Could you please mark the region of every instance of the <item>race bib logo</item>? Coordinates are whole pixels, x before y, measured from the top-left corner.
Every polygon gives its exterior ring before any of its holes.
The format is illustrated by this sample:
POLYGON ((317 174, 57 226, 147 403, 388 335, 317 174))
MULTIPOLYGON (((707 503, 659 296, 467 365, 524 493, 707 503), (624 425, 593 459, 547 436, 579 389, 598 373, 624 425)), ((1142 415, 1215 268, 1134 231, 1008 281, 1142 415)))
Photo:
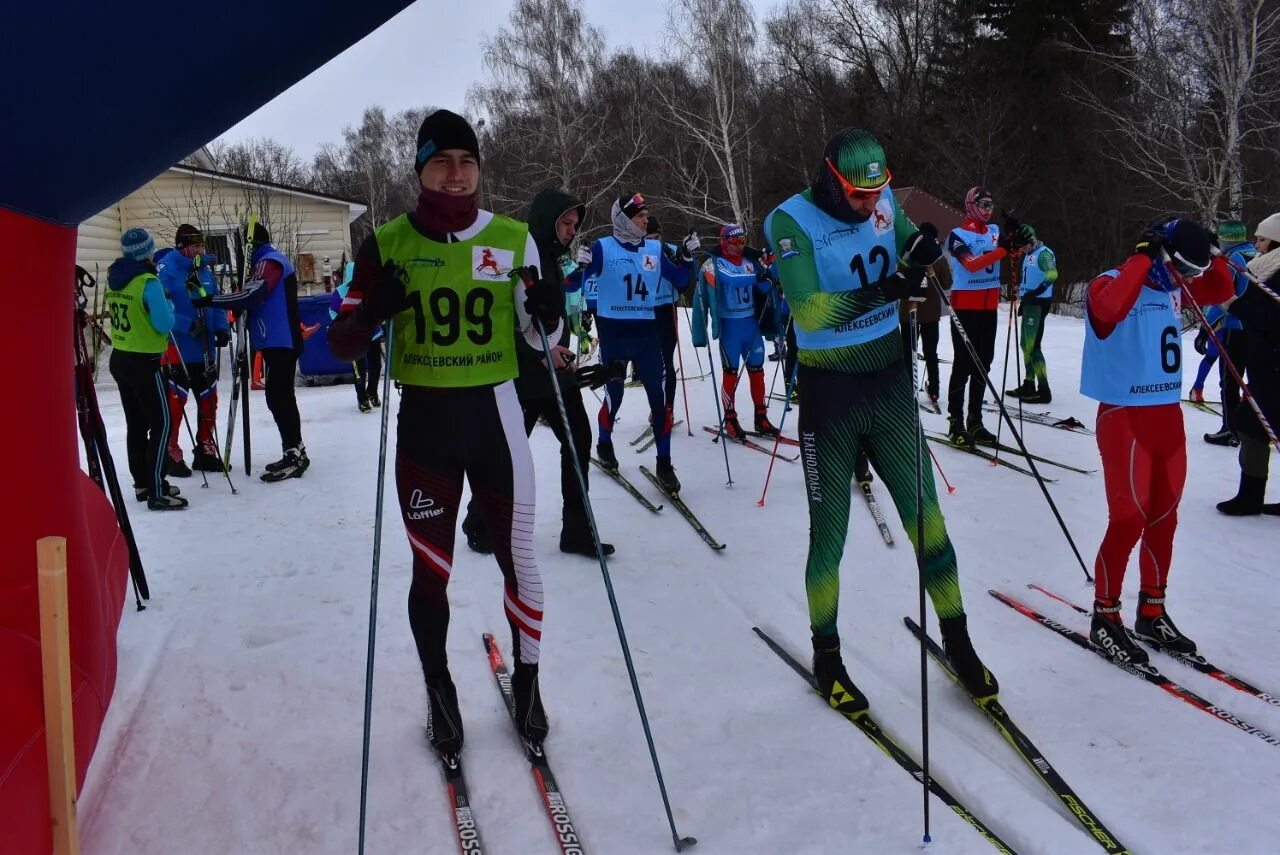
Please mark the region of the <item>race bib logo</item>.
POLYGON ((883 234, 893 229, 894 223, 893 204, 889 199, 881 198, 872 214, 872 220, 874 231, 878 234, 883 234))
POLYGON ((642 258, 642 267, 645 272, 655 272, 658 268, 658 260, 656 256, 650 255, 644 255, 642 258))
POLYGON ((510 274, 514 264, 514 252, 507 250, 484 246, 477 246, 472 248, 473 279, 483 279, 487 280, 504 279, 510 274))

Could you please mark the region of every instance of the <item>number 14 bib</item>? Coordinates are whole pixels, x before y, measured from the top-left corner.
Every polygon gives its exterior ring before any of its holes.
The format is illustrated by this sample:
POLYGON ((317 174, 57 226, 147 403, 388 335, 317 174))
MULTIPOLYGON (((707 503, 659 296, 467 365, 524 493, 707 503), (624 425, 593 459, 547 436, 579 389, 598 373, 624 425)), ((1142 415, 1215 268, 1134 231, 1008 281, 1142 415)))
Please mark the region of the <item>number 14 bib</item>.
POLYGON ((653 307, 662 272, 661 265, 661 246, 657 240, 647 240, 635 250, 624 248, 614 237, 605 237, 598 242, 603 253, 602 270, 598 278, 597 312, 601 317, 634 320, 654 318, 653 307))

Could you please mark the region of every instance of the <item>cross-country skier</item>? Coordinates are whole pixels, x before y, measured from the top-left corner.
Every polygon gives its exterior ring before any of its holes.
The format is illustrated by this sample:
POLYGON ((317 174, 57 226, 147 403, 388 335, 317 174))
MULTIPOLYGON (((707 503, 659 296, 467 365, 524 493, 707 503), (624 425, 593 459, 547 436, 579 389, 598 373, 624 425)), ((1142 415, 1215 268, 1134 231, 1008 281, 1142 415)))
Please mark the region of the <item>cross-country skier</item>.
MULTIPOLYGON (((523 413, 525 433, 530 434, 540 419, 544 420, 560 442, 562 523, 559 545, 562 552, 593 557, 597 555, 586 508, 586 500, 579 485, 572 454, 576 449, 578 465, 584 479, 588 479, 592 432, 570 346, 571 323, 566 310, 561 335, 553 341, 553 359, 557 372, 559 390, 572 431, 572 451, 542 349, 530 345, 522 336, 516 342, 520 370, 514 384, 523 413)), ((528 227, 543 263, 543 279, 556 290, 562 290, 565 277, 577 268, 569 251, 586 211, 583 202, 565 190, 550 188, 538 192, 530 207, 528 227)), ((474 552, 493 552, 492 540, 479 509, 479 501, 474 495, 461 528, 474 552)), ((599 365, 584 369, 583 376, 590 377, 600 372, 599 365)), ((615 547, 610 543, 600 544, 606 556, 614 553, 615 547)))
POLYGON ((280 460, 267 464, 261 480, 272 483, 303 476, 310 464, 302 438, 301 421, 296 399, 295 379, 298 357, 303 347, 303 333, 298 317, 297 280, 293 263, 272 244, 269 230, 261 223, 255 223, 253 234, 245 236, 246 244, 252 247, 250 279, 238 293, 201 297, 193 302, 199 306, 213 305, 219 309, 250 312, 248 322, 252 349, 263 356, 266 402, 278 429, 283 455, 280 460))
POLYGON ((176 319, 172 332, 180 365, 171 365, 168 372, 168 399, 171 427, 167 450, 169 475, 189 477, 192 471, 220 472, 224 468, 216 447, 217 381, 217 349, 228 344, 231 337, 225 312, 194 307, 191 299, 219 293, 216 278, 209 266, 204 235, 190 224, 181 224, 175 233, 175 248, 163 250, 156 255, 157 274, 174 308, 176 319), (179 443, 180 425, 189 392, 194 392, 197 398, 196 447, 193 451, 192 466, 187 469, 179 443))
POLYGON ((1120 598, 1130 553, 1139 541, 1140 593, 1134 632, 1177 651, 1195 652, 1195 643, 1180 632, 1166 612, 1165 599, 1179 505, 1186 476, 1186 444, 1180 400, 1182 387, 1181 296, 1184 284, 1199 305, 1220 304, 1234 297, 1232 275, 1223 259, 1211 257, 1210 235, 1200 224, 1188 219, 1171 219, 1144 230, 1132 255, 1119 266, 1096 277, 1087 287, 1085 338, 1081 375, 1081 393, 1099 402, 1095 435, 1102 459, 1109 521, 1095 561, 1095 599, 1090 638, 1110 658, 1132 663, 1146 663, 1147 653, 1123 627, 1120 598))
POLYGON ((675 261, 668 258, 660 241, 646 239, 649 217, 645 198, 638 193, 620 197, 611 207, 612 235, 596 240, 590 248, 590 262, 582 274, 585 282, 594 276, 597 280, 596 314, 600 346, 600 361, 610 374, 605 398, 598 415, 597 457, 609 468, 616 469, 618 464, 612 441, 612 431, 624 390, 627 362, 633 363, 643 383, 650 408, 650 421, 656 437, 657 461, 655 475, 667 491, 675 495, 681 488, 670 458, 671 422, 667 414, 663 381, 663 363, 654 300, 660 279, 665 278, 677 287, 688 281, 694 252, 701 246, 696 233, 689 233, 682 242, 675 261))
MULTIPOLYGON (((934 228, 927 224, 918 232, 901 210, 889 185, 891 176, 882 145, 866 130, 853 128, 838 132, 828 141, 811 187, 783 202, 766 220, 767 239, 778 255, 779 276, 795 321, 803 400, 798 420, 811 522, 806 579, 814 652, 814 672, 821 693, 834 708, 850 712, 867 708, 867 700, 853 685, 843 665, 837 628, 840 566, 847 536, 855 459, 863 448, 889 490, 909 538, 916 539, 917 473, 923 440, 910 366, 906 365, 898 322, 898 299, 924 297, 924 269, 941 255, 934 228)), ((923 572, 940 624, 944 648, 963 685, 978 699, 997 695, 999 684, 977 656, 969 639, 955 556, 937 500, 932 472, 924 465, 919 497, 924 514, 923 572)))
MULTIPOLYGON (((1240 319, 1247 329, 1248 391, 1273 428, 1280 428, 1280 305, 1246 279, 1244 287, 1228 310, 1231 317, 1240 319)), ((1256 415, 1246 402, 1241 401, 1228 416, 1239 438, 1240 487, 1236 497, 1218 504, 1217 509, 1224 514, 1240 516, 1262 514, 1280 516, 1280 502, 1264 504, 1271 451, 1268 438, 1256 415)), ((1280 292, 1280 212, 1266 217, 1256 229, 1255 256, 1248 264, 1248 270, 1274 292, 1280 292)))
POLYGON ((754 428, 756 433, 768 436, 777 435, 777 428, 768 420, 764 372, 764 344, 758 317, 758 294, 771 301, 774 289, 767 266, 745 257, 746 234, 739 224, 725 224, 720 230, 719 253, 714 253, 703 263, 693 301, 692 343, 696 348, 709 346, 706 319, 710 313, 710 338, 719 340, 722 375, 723 431, 734 440, 747 437, 737 417, 735 400, 740 364, 745 363, 754 410, 754 428))
MULTIPOLYGON (((373 408, 380 407, 379 384, 383 360, 382 346, 383 331, 380 326, 375 332, 370 346, 364 358, 353 362, 354 375, 353 382, 359 411, 367 413, 371 412, 373 408)), ((330 300, 329 311, 331 321, 337 318, 350 287, 351 278, 354 272, 354 262, 349 262, 345 265, 343 282, 334 291, 330 300)))
POLYGON ((981 363, 975 364, 958 330, 952 329, 953 363, 948 390, 949 437, 957 445, 994 444, 997 438, 982 425, 982 403, 986 388, 983 372, 989 372, 994 357, 1000 289, 999 262, 1008 256, 1011 243, 1026 244, 1026 229, 1011 219, 1006 225, 1011 233, 1003 236, 999 227, 989 223, 994 207, 992 193, 975 185, 965 196, 965 220, 947 237, 946 250, 952 276, 951 305, 955 322, 962 326, 981 363), (965 414, 966 395, 968 406, 967 420, 965 414))
POLYGON ((1021 258, 1021 272, 1018 291, 1018 303, 1021 316, 1020 347, 1025 367, 1024 380, 1018 388, 1006 391, 1006 395, 1030 404, 1046 404, 1052 401, 1045 360, 1041 347, 1045 324, 1052 305, 1054 284, 1058 276, 1055 254, 1037 237, 1032 226, 1026 225, 1024 235, 1030 239, 1022 245, 1011 245, 1011 257, 1021 258))
MULTIPOLYGON (((1217 307, 1214 307, 1205 314, 1211 325, 1220 320, 1219 326, 1215 326, 1216 338, 1243 378, 1248 366, 1248 353, 1247 332, 1240 318, 1217 307)), ((1219 374, 1223 422, 1218 432, 1204 434, 1204 442, 1216 445, 1236 445, 1239 441, 1231 425, 1231 415, 1240 404, 1240 389, 1224 360, 1219 366, 1219 374)), ((1231 264, 1244 269, 1256 255, 1255 247, 1248 241, 1244 224, 1238 221, 1228 220, 1217 224, 1217 234, 1221 250, 1231 264)), ((1236 295, 1242 294, 1249 282, 1244 273, 1237 273, 1235 279, 1236 295)), ((1201 336, 1208 338, 1207 332, 1199 330, 1196 341, 1198 346, 1201 336)), ((1190 396, 1195 399, 1195 385, 1190 396)), ((1208 350, 1207 343, 1204 352, 1207 360, 1208 350)), ((1197 378, 1203 386, 1198 370, 1197 378)), ((1249 418, 1254 418, 1250 411, 1249 418)))
POLYGON ((538 315, 552 341, 558 337, 564 296, 544 281, 528 288, 511 277, 518 269, 541 266, 538 250, 525 224, 478 208, 480 167, 477 135, 463 116, 439 109, 425 118, 418 131, 415 165, 422 188, 415 209, 378 228, 361 246, 347 300, 327 335, 332 353, 344 361, 362 357, 380 323, 393 320, 390 371, 402 389, 395 450, 397 491, 414 563, 407 609, 426 684, 433 746, 444 756, 460 752, 465 734, 445 651, 450 612, 447 594, 464 476, 478 499, 504 579, 504 606, 512 635, 517 725, 527 740, 542 741, 549 730, 537 683, 544 593, 531 541, 535 499, 533 465, 513 380, 519 371, 516 336, 538 343, 529 313, 538 315))
POLYGON ((126 423, 126 439, 129 465, 137 500, 146 501, 150 510, 178 510, 189 506, 178 489, 164 481, 168 435, 172 428, 166 394, 166 382, 160 359, 169 347, 169 334, 175 323, 174 311, 157 276, 153 260, 155 245, 150 235, 142 228, 131 228, 121 237, 122 256, 112 263, 108 272, 107 306, 110 313, 113 351, 110 360, 110 372, 119 389, 126 423))

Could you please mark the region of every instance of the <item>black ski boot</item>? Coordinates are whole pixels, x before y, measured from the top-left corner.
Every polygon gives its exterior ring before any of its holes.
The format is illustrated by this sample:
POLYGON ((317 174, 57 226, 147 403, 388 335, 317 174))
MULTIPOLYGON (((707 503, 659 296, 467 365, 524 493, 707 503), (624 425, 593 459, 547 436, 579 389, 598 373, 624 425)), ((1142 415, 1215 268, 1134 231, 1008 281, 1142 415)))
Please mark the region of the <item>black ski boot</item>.
POLYGON ((538 675, 538 665, 516 662, 512 678, 512 688, 515 699, 515 716, 516 726, 522 737, 529 744, 540 747, 550 730, 540 693, 538 675))
POLYGON ((375 408, 380 408, 382 405, 379 395, 376 389, 371 389, 368 393, 368 401, 371 406, 375 408))
POLYGON ((1095 599, 1091 628, 1089 635, 1091 642, 1109 658, 1119 663, 1140 666, 1149 665, 1149 655, 1130 635, 1124 626, 1120 614, 1120 602, 1116 600, 1107 600, 1095 599))
MULTIPOLYGON (((589 528, 567 527, 562 529, 559 545, 560 551, 564 553, 580 555, 596 559, 597 553, 594 541, 589 528)), ((601 550, 605 556, 613 555, 616 550, 613 544, 601 542, 601 550)))
POLYGON ((181 456, 176 457, 166 456, 165 475, 180 478, 192 477, 192 469, 188 467, 181 456))
POLYGON ((1038 390, 1028 395, 1023 395, 1021 399, 1024 404, 1048 404, 1052 402, 1052 397, 1050 389, 1047 384, 1041 384, 1038 390))
POLYGON ((304 446, 300 445, 295 448, 289 449, 285 452, 284 458, 280 461, 281 465, 273 469, 269 467, 267 472, 260 476, 261 481, 270 483, 282 481, 291 478, 300 478, 309 467, 309 461, 304 446))
POLYGON ((367 397, 363 395, 358 395, 357 405, 359 410, 363 413, 369 413, 372 409, 371 403, 367 397))
POLYGON ((1025 399, 1035 395, 1036 390, 1034 381, 1028 380, 1024 380, 1021 385, 1013 389, 1006 390, 1005 396, 1017 399, 1025 399))
POLYGON ((1140 591, 1138 614, 1135 620, 1133 632, 1138 636, 1170 651, 1192 655, 1196 653, 1196 643, 1182 634, 1167 614, 1164 607, 1165 599, 1163 595, 1152 596, 1140 591))
POLYGON ((971 423, 966 430, 975 445, 979 445, 994 446, 997 442, 996 436, 984 427, 980 420, 971 423))
POLYGON ((211 472, 222 472, 223 468, 222 461, 215 452, 203 449, 198 449, 193 455, 192 469, 196 471, 211 472))
POLYGON ((493 544, 483 521, 479 515, 469 511, 463 521, 461 528, 466 538, 468 547, 473 551, 482 554, 492 554, 494 550, 493 544))
POLYGON ((963 448, 970 448, 974 446, 974 440, 964 428, 960 419, 954 417, 949 419, 948 436, 948 440, 954 445, 963 448))
POLYGON ((442 755, 458 755, 462 749, 464 738, 463 726, 458 703, 456 689, 449 674, 446 670, 443 674, 427 678, 426 683, 428 702, 427 736, 435 750, 442 755))
POLYGON ((939 623, 944 651, 962 686, 979 702, 997 697, 999 690, 998 681, 982 662, 974 650, 967 629, 967 616, 962 615, 958 617, 940 619, 939 623))
POLYGON ((669 456, 658 456, 655 475, 664 490, 673 496, 677 495, 681 489, 681 485, 676 475, 669 456))
POLYGON ((619 463, 615 453, 612 441, 602 441, 597 443, 596 449, 599 462, 603 465, 605 469, 615 472, 619 469, 619 463))
POLYGON ((1236 447, 1239 445, 1239 440, 1233 432, 1225 427, 1214 433, 1208 433, 1204 434, 1203 438, 1206 443, 1219 446, 1236 447))
POLYGON ((182 510, 188 508, 188 501, 184 498, 172 495, 168 495, 160 497, 151 497, 147 499, 147 506, 149 510, 157 511, 178 510, 182 510))
POLYGON ((816 683, 816 691, 831 707, 842 714, 855 716, 867 712, 870 703, 865 695, 858 689, 849 676, 842 661, 838 633, 827 636, 813 636, 813 673, 816 683))
POLYGON ((759 406, 755 408, 754 423, 755 433, 769 437, 776 437, 779 433, 779 429, 770 422, 767 413, 767 408, 763 406, 759 406))
POLYGON ((735 410, 730 409, 725 411, 723 427, 723 433, 728 437, 735 440, 742 440, 747 436, 739 421, 735 410))
POLYGON ((1242 516, 1261 515, 1264 510, 1264 498, 1266 483, 1266 479, 1252 477, 1242 473, 1238 494, 1232 499, 1218 503, 1216 507, 1221 513, 1231 516, 1242 516))
MULTIPOLYGON (((136 501, 142 502, 149 501, 152 490, 148 487, 141 487, 134 485, 136 501)), ((171 485, 168 481, 163 482, 163 497, 181 497, 181 491, 178 487, 171 485)))

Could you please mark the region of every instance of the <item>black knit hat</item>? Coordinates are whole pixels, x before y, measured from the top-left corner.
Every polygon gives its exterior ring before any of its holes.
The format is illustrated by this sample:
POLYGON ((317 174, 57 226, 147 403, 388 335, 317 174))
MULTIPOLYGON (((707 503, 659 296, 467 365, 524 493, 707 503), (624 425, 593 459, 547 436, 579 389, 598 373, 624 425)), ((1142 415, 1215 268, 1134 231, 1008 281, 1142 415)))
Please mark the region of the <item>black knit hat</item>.
POLYGON ((474 130, 465 118, 448 110, 440 109, 425 117, 418 131, 415 161, 415 171, 420 171, 430 157, 440 151, 452 149, 462 149, 479 158, 478 140, 474 130))
POLYGON ((205 243, 205 236, 195 227, 189 224, 184 223, 177 228, 175 235, 175 247, 180 248, 205 243))
POLYGON ((640 212, 647 209, 647 204, 643 196, 638 193, 621 196, 618 200, 618 205, 623 215, 629 218, 634 216, 640 212))
POLYGON ((261 222, 254 223, 254 229, 251 237, 246 235, 253 246, 257 247, 271 242, 271 237, 269 231, 261 222))

